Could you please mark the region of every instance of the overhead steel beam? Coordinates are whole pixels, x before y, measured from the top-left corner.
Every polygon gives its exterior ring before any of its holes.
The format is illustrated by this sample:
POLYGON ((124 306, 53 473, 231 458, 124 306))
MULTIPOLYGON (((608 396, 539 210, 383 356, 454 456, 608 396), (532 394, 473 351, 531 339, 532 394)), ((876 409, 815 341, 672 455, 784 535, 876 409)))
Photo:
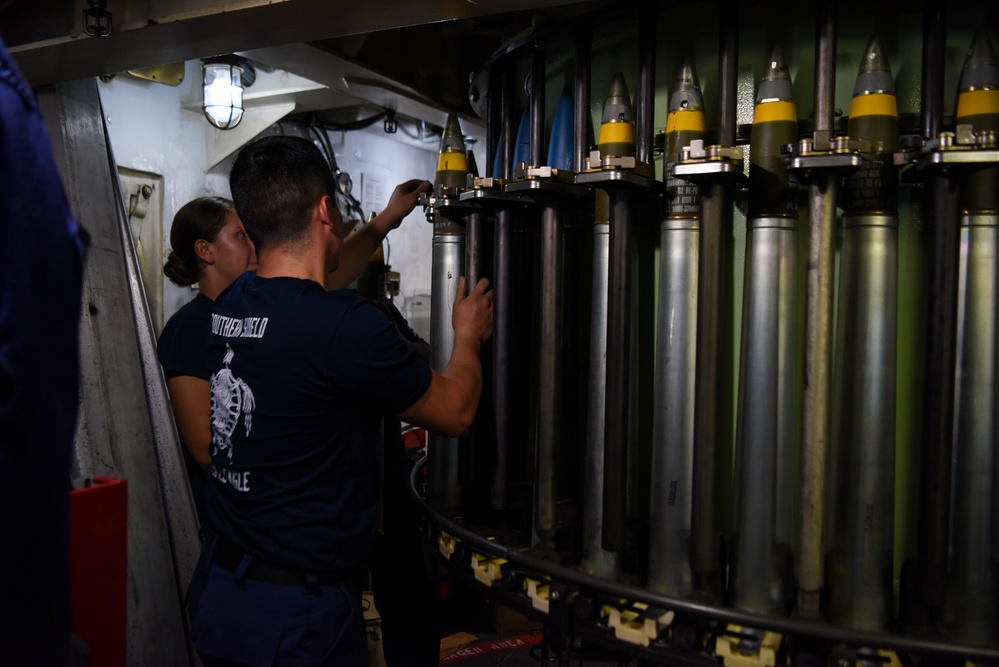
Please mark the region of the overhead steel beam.
POLYGON ((121 10, 115 2, 109 8, 115 15, 112 34, 101 38, 89 37, 82 29, 82 3, 33 3, 7 10, 1 33, 21 71, 32 86, 42 85, 221 54, 300 42, 307 42, 409 26, 570 4, 572 0, 437 0, 419 3, 408 0, 375 0, 352 4, 347 11, 336 11, 326 0, 257 0, 196 2, 191 0, 165 0, 146 3, 131 2, 121 10))

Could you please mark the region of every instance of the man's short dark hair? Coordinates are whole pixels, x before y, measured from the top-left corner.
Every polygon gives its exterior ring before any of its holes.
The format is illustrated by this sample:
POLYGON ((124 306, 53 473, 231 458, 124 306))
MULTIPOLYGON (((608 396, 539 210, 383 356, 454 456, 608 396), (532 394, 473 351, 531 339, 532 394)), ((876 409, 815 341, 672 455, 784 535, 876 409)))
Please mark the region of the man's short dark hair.
POLYGON ((237 213, 251 239, 259 250, 301 238, 308 228, 312 207, 324 196, 334 196, 335 190, 334 178, 328 164, 317 147, 310 141, 300 137, 273 135, 253 141, 240 151, 230 173, 230 188, 237 213))

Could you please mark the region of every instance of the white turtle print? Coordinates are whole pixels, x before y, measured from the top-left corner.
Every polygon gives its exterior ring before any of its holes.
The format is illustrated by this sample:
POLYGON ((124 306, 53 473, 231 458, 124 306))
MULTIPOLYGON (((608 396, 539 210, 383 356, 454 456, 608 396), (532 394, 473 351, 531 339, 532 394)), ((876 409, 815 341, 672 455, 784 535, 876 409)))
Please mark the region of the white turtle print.
POLYGON ((253 392, 245 382, 233 376, 229 366, 235 354, 227 343, 224 361, 225 368, 212 375, 210 380, 211 396, 212 456, 225 451, 230 462, 232 458, 232 448, 231 437, 242 413, 246 435, 250 435, 252 413, 255 407, 253 392))

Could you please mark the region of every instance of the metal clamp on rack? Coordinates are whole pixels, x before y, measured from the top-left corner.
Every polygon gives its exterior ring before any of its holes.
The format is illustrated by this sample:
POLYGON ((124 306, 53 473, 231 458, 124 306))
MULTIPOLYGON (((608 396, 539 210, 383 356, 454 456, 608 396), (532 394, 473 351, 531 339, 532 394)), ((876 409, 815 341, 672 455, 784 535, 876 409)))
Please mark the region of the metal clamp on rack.
POLYGON ((672 175, 689 180, 703 180, 718 177, 730 177, 738 179, 744 179, 743 170, 744 156, 743 147, 739 146, 731 147, 725 147, 718 145, 710 145, 705 147, 703 140, 697 139, 681 149, 681 161, 673 166, 672 175))
POLYGON ((652 165, 638 160, 632 156, 619 156, 602 155, 599 150, 593 150, 585 160, 585 170, 575 175, 575 184, 603 187, 609 184, 620 183, 652 189, 660 184, 654 178, 654 171, 652 165))
POLYGON ((999 134, 992 130, 976 133, 970 124, 956 125, 956 132, 941 132, 936 139, 919 143, 914 150, 903 151, 895 154, 895 166, 905 166, 902 177, 905 182, 922 181, 926 176, 939 170, 947 174, 958 175, 999 163, 999 134))
POLYGON ((798 144, 790 144, 782 151, 787 157, 789 168, 806 181, 815 172, 827 170, 843 170, 854 169, 862 165, 861 153, 870 151, 870 142, 852 139, 846 136, 842 136, 823 142, 818 137, 801 139, 798 144), (822 148, 823 143, 828 144, 828 148, 822 148))

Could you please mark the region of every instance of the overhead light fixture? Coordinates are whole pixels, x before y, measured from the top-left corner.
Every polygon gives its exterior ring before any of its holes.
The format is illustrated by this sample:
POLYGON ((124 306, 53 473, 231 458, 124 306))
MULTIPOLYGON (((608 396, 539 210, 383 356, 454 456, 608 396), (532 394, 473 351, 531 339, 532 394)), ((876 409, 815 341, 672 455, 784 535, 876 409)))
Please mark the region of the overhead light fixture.
POLYGON ((203 110, 206 117, 213 126, 221 130, 227 130, 236 127, 242 119, 243 111, 243 77, 246 70, 246 60, 235 56, 221 56, 203 61, 203 110))

